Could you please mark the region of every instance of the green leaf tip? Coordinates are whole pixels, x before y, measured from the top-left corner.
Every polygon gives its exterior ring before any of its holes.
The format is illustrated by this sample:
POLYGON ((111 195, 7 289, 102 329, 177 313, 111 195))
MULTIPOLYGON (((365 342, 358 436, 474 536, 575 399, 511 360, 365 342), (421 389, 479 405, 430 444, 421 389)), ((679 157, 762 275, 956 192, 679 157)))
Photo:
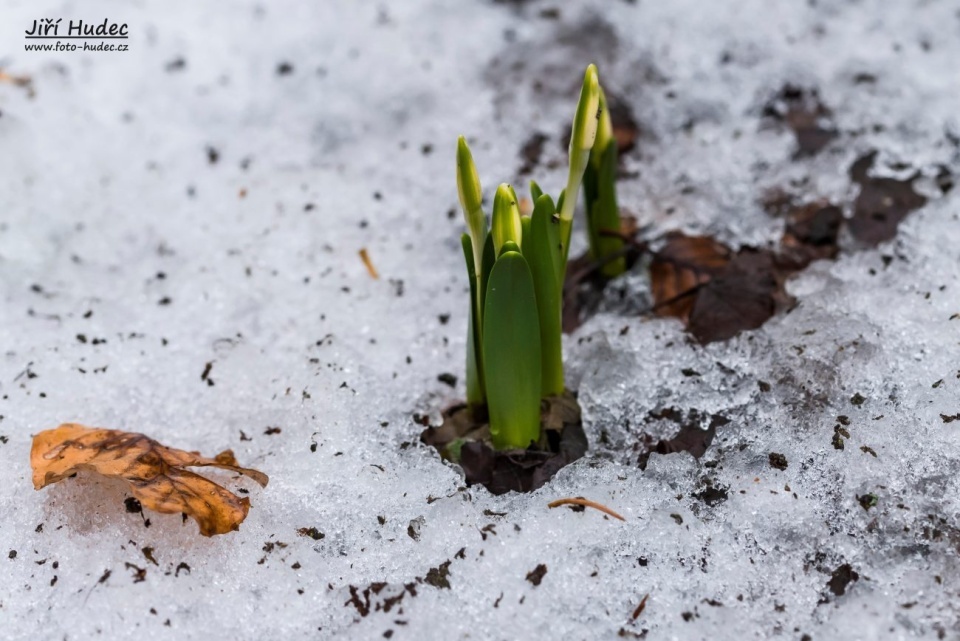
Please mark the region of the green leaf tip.
POLYGON ((586 70, 578 104, 573 124, 570 145, 570 153, 572 158, 576 150, 589 151, 593 146, 597 133, 600 92, 600 88, 597 69, 594 64, 590 64, 586 70))
POLYGON ((482 207, 482 191, 477 171, 469 148, 464 137, 459 135, 457 146, 457 177, 458 195, 466 224, 470 232, 475 264, 478 269, 481 263, 482 249, 487 233, 487 223, 482 207))
POLYGON ((543 194, 542 190, 536 181, 530 180, 530 185, 531 199, 535 204, 543 194))
POLYGON ((522 227, 516 194, 510 185, 502 183, 498 188, 495 196, 491 232, 493 237, 494 249, 498 256, 501 252, 501 248, 506 242, 511 241, 522 248, 522 227))
POLYGON ((563 246, 563 258, 565 264, 568 254, 573 215, 584 172, 590 160, 590 153, 596 139, 600 106, 600 87, 596 66, 592 64, 587 67, 576 112, 573 121, 569 151, 569 159, 568 174, 564 197, 560 206, 561 231, 560 240, 563 246))
POLYGON ((468 145, 465 139, 461 134, 458 138, 457 147, 457 180, 460 203, 466 215, 482 208, 482 193, 478 174, 468 145))

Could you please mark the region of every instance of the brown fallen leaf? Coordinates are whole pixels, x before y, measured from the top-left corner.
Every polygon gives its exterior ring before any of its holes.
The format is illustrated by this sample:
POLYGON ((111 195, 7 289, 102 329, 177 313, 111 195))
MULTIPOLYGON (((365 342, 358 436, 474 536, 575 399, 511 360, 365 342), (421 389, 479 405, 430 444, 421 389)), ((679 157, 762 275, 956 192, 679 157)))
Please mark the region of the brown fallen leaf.
POLYGON ((716 276, 724 271, 732 256, 731 250, 713 239, 705 236, 688 236, 679 232, 672 232, 666 236, 666 244, 654 256, 650 268, 651 285, 656 309, 660 315, 677 317, 685 322, 689 321, 698 289, 716 276))
POLYGON ((773 256, 769 251, 744 248, 734 256, 723 270, 708 281, 698 291, 687 322, 687 330, 703 344, 729 339, 743 331, 760 328, 776 311, 778 301, 786 298, 781 286, 779 272, 773 256))
POLYGON ((916 171, 909 177, 902 180, 888 177, 872 176, 868 173, 876 163, 877 151, 872 151, 857 159, 850 167, 849 174, 852 180, 860 185, 860 191, 854 203, 854 213, 848 224, 851 233, 858 241, 870 247, 895 238, 900 222, 911 212, 924 206, 928 200, 914 190, 914 182, 921 173, 916 171))
POLYGON ((195 519, 203 536, 211 536, 237 530, 249 511, 249 498, 240 498, 216 483, 183 468, 199 466, 213 466, 233 471, 250 477, 262 486, 267 486, 268 476, 258 471, 239 467, 232 451, 227 450, 210 459, 194 453, 166 447, 142 434, 88 427, 67 422, 57 428, 41 432, 34 437, 31 453, 34 486, 37 490, 70 476, 81 470, 88 470, 127 481, 134 496, 146 507, 162 513, 184 513, 195 519))
MULTIPOLYGON (((689 332, 703 344, 729 339, 743 331, 758 328, 791 300, 783 288, 784 279, 798 268, 769 250, 744 247, 736 252, 707 236, 688 236, 679 232, 667 234, 665 245, 654 255, 651 265, 651 285, 654 301, 654 311, 660 315, 676 317, 683 321, 689 332)), ((812 258, 798 255, 791 262, 809 263, 812 258)))

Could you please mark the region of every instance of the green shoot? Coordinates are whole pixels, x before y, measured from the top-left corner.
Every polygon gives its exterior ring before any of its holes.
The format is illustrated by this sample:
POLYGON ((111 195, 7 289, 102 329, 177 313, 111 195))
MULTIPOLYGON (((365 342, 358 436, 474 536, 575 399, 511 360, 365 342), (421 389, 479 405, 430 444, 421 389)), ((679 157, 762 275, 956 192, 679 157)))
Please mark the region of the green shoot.
POLYGON ((471 311, 468 324, 467 385, 467 401, 470 406, 476 408, 482 407, 486 401, 483 380, 482 356, 480 344, 482 313, 484 250, 484 242, 487 236, 487 222, 482 207, 482 193, 478 175, 468 146, 464 137, 460 136, 458 140, 457 153, 457 177, 458 193, 465 220, 470 233, 462 235, 462 243, 470 279, 471 301, 471 311))
POLYGON ((535 181, 531 180, 530 183, 530 189, 532 202, 536 203, 539 199, 542 194, 543 196, 543 191, 535 181))
POLYGON ((479 179, 466 140, 458 138, 457 171, 459 197, 469 232, 462 236, 462 248, 470 280, 471 310, 468 325, 467 362, 467 401, 472 409, 487 405, 492 443, 497 449, 523 449, 540 442, 540 399, 564 394, 561 330, 562 291, 574 207, 598 128, 597 118, 601 98, 596 69, 592 64, 587 68, 572 131, 568 181, 556 204, 534 181, 529 185, 535 206, 531 216, 521 217, 517 195, 509 184, 500 184, 495 195, 489 232, 483 211, 479 179))
POLYGON ((467 353, 467 374, 466 378, 467 394, 467 403, 472 408, 482 407, 486 402, 482 370, 480 336, 480 309, 478 291, 479 284, 481 279, 477 279, 471 240, 469 234, 462 234, 461 239, 462 248, 470 277, 471 311, 468 320, 467 353))
POLYGON ((558 275, 560 270, 559 233, 559 227, 554 220, 555 206, 549 195, 542 195, 537 200, 531 217, 529 238, 524 250, 532 273, 539 316, 541 351, 542 388, 541 393, 543 397, 561 395, 564 390, 564 381, 561 342, 562 331, 561 306, 562 299, 561 284, 558 275))
POLYGON ((583 185, 590 251, 592 258, 602 262, 601 273, 605 278, 613 278, 626 271, 626 258, 621 255, 624 245, 623 238, 603 232, 619 233, 620 227, 620 219, 615 186, 618 160, 617 155, 617 143, 613 136, 613 129, 604 94, 601 87, 599 94, 599 104, 600 112, 595 143, 590 155, 590 160, 584 172, 583 185))
POLYGON ((484 360, 487 365, 487 393, 491 438, 496 449, 524 449, 540 440, 541 363, 538 313, 532 276, 526 261, 514 243, 508 241, 495 264, 488 284, 483 335, 484 360))
POLYGON ((459 199, 472 242, 474 265, 479 269, 482 263, 482 247, 487 234, 487 224, 486 217, 482 209, 482 193, 478 175, 473 160, 471 153, 464 137, 458 137, 457 159, 457 182, 459 199))
POLYGON ((599 84, 596 66, 591 63, 586 70, 577 108, 573 121, 569 151, 568 177, 560 212, 560 239, 563 246, 563 257, 565 263, 568 256, 573 215, 583 175, 587 165, 597 132, 599 103, 599 84))

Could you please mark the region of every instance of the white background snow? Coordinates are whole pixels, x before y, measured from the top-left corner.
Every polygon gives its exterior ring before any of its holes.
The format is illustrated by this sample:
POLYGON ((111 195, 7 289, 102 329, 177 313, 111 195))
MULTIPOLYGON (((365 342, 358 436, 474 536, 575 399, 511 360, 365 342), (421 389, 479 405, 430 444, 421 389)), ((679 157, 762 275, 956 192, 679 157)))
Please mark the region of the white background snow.
POLYGON ((956 190, 932 199, 903 223, 896 241, 812 266, 787 286, 800 305, 757 330, 704 348, 689 341, 677 321, 611 312, 594 317, 565 342, 569 385, 580 392, 592 452, 535 494, 494 497, 481 488, 464 489, 457 471, 419 443, 415 412, 432 416, 462 395, 467 285, 460 251, 453 150, 458 133, 470 139, 486 191, 518 177, 519 149, 535 130, 550 136, 535 177, 556 194, 564 179, 562 143, 584 66, 596 61, 605 87, 625 100, 643 130, 620 187, 621 204, 654 229, 710 233, 729 243, 763 245, 779 237, 783 224, 760 208, 766 189, 786 185, 807 201, 822 197, 849 205, 855 193, 846 169, 861 153, 878 148, 883 167, 959 169, 960 6, 954 0, 529 2, 68 2, 5 0, 0 5, 0 66, 9 74, 31 76, 34 91, 0 82, 0 614, 0 639, 202 639, 207 638, 580 639, 643 635, 650 639, 960 639, 960 423, 941 419, 960 413, 960 226, 956 190), (171 446, 211 454, 232 447, 240 462, 270 474, 268 488, 218 475, 227 486, 248 488, 253 507, 239 532, 206 540, 178 516, 127 513, 125 484, 85 474, 35 493, 30 482, 30 435, 66 421, 143 432, 171 446), (761 107, 787 82, 817 88, 841 135, 815 158, 794 160, 791 132, 762 124, 761 107), (129 23, 130 52, 25 52, 23 32, 43 17, 129 23), (666 439, 675 429, 644 418, 669 406, 729 417, 704 457, 653 454, 642 471, 634 448, 643 432, 666 439), (622 513, 627 522, 545 506, 564 496, 586 496, 622 513), (827 585, 846 564, 857 575, 839 596, 827 585), (839 414, 851 419, 843 451, 831 445, 839 414), (357 255, 365 247, 382 278, 373 281, 357 255), (726 489, 726 500, 704 502, 706 483, 726 489), (538 587, 524 578, 541 563, 548 569, 538 587), (455 390, 436 380, 445 371, 459 377, 455 390), (787 457, 785 471, 770 466, 771 451, 787 457), (316 541, 297 532, 313 526, 325 536, 316 541), (857 499, 870 493, 878 502, 867 511, 857 499))

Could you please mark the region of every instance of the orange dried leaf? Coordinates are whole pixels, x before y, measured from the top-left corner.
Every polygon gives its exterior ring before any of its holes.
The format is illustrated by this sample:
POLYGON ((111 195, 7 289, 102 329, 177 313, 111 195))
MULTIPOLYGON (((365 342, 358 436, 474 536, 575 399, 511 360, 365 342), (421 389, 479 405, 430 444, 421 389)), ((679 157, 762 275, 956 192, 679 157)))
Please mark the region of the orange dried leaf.
POLYGON ((262 486, 267 486, 268 476, 256 470, 239 467, 232 451, 227 450, 210 459, 190 452, 166 447, 142 434, 88 427, 67 423, 55 429, 43 431, 34 437, 31 453, 34 486, 37 490, 70 476, 81 470, 88 470, 127 481, 133 494, 144 507, 163 513, 184 513, 197 520, 202 535, 211 536, 237 530, 249 511, 249 499, 238 497, 216 483, 183 468, 201 466, 219 467, 250 477, 262 486))

